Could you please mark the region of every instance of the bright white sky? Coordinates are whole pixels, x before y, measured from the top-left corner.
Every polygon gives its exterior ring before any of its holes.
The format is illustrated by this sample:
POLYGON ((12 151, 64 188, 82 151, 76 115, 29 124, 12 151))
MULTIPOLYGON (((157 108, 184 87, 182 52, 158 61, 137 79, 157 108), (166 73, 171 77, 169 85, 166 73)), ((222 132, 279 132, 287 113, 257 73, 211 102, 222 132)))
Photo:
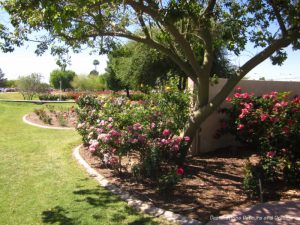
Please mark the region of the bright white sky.
MULTIPOLYGON (((32 73, 40 73, 43 77, 44 82, 49 82, 49 77, 52 70, 60 68, 56 64, 57 57, 54 57, 48 53, 41 56, 37 56, 32 48, 24 46, 24 47, 16 49, 13 53, 4 53, 0 52, 0 67, 5 74, 6 79, 17 79, 19 76, 28 75, 32 73)), ((93 60, 97 59, 101 64, 97 66, 97 70, 100 74, 104 72, 106 67, 107 55, 90 55, 87 51, 79 54, 70 54, 71 58, 71 65, 67 66, 67 70, 72 70, 76 72, 76 74, 82 74, 86 75, 90 73, 90 71, 94 69, 93 60)))
MULTIPOLYGON (((16 79, 20 76, 27 75, 35 72, 43 75, 45 83, 49 81, 49 76, 51 71, 58 68, 56 61, 57 57, 54 57, 47 53, 42 56, 36 56, 34 52, 36 46, 28 42, 25 46, 18 48, 12 53, 4 53, 0 52, 0 67, 5 74, 5 77, 9 79, 16 79)), ((290 48, 287 49, 288 56, 288 60, 285 61, 283 66, 273 66, 269 59, 262 63, 250 72, 247 76, 251 79, 259 79, 261 76, 268 80, 300 80, 300 50, 294 51, 290 48)), ((94 69, 93 60, 97 59, 101 63, 97 68, 100 74, 103 73, 106 67, 107 59, 107 55, 90 55, 88 51, 78 54, 70 54, 71 58, 71 65, 66 68, 72 70, 79 74, 89 74, 90 71, 94 69)), ((258 52, 258 50, 254 49, 251 45, 247 45, 247 50, 239 57, 232 57, 234 64, 241 65, 258 52)), ((8 23, 9 19, 6 13, 0 9, 0 18, 1 22, 8 23)))

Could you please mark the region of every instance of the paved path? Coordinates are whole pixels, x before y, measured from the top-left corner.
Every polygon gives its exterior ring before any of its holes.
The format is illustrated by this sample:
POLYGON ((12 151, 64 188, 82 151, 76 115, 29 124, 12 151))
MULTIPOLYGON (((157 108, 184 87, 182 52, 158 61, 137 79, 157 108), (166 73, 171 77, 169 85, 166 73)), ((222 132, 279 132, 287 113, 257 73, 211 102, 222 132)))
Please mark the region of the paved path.
POLYGON ((206 225, 231 225, 235 224, 256 225, 300 225, 300 200, 293 200, 289 201, 271 202, 259 204, 252 207, 235 211, 231 214, 225 215, 218 217, 211 217, 211 221, 206 225))

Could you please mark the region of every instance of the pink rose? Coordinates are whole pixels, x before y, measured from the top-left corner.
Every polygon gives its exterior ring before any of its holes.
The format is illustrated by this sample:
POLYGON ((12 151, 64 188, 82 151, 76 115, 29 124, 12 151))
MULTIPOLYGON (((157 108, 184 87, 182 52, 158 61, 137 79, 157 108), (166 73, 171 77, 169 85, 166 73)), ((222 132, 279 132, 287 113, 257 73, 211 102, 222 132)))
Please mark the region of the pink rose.
POLYGON ((227 98, 225 99, 227 102, 231 102, 233 100, 229 97, 225 97, 227 98))
POLYGON ((260 117, 261 121, 263 122, 270 116, 267 114, 262 114, 260 117))
POLYGON ((242 130, 245 126, 243 124, 239 124, 237 128, 237 130, 242 130))
POLYGON ((169 129, 165 129, 163 132, 164 137, 165 136, 169 136, 171 133, 169 129))
POLYGON ((150 128, 153 129, 157 126, 156 125, 155 123, 151 123, 150 128))
POLYGON ((185 136, 184 139, 184 141, 189 142, 190 141, 190 137, 189 136, 185 136))

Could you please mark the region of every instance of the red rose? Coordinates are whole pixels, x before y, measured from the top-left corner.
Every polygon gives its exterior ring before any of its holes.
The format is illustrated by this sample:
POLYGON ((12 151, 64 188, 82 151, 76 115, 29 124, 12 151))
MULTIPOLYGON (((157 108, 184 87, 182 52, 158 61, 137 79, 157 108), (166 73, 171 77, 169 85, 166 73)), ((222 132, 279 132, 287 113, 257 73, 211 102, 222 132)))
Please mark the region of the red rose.
POLYGON ((181 175, 185 174, 184 173, 184 172, 183 168, 179 168, 176 170, 176 174, 181 175))

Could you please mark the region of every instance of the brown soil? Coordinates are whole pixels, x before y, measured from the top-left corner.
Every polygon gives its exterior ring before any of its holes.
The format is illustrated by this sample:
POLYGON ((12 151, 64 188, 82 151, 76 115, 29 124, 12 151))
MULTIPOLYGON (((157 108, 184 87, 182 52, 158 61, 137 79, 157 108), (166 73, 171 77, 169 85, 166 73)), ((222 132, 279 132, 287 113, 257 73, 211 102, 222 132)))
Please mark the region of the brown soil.
MULTIPOLYGON (((82 147, 80 152, 84 159, 95 169, 101 174, 105 176, 109 181, 117 185, 143 201, 151 202, 156 206, 161 208, 170 210, 201 221, 209 221, 210 215, 217 216, 231 213, 234 210, 245 208, 258 203, 258 200, 250 200, 246 195, 242 187, 243 169, 249 157, 254 161, 258 158, 249 151, 239 149, 238 151, 228 150, 223 150, 197 157, 189 158, 186 170, 186 175, 176 187, 174 194, 172 196, 166 197, 158 194, 157 188, 146 179, 140 182, 137 182, 129 176, 125 174, 121 175, 114 174, 112 170, 100 166, 100 160, 93 156, 89 151, 82 147)), ((300 190, 281 189, 282 191, 276 195, 272 195, 273 199, 265 199, 268 200, 292 199, 293 198, 300 199, 300 190)))
POLYGON ((75 115, 66 115, 65 118, 66 123, 65 126, 61 126, 61 125, 59 122, 59 120, 56 113, 52 113, 47 111, 47 115, 51 118, 51 124, 47 124, 45 123, 34 113, 33 112, 27 115, 26 119, 31 122, 36 124, 45 126, 54 127, 66 127, 73 128, 75 127, 77 123, 77 119, 75 115))

